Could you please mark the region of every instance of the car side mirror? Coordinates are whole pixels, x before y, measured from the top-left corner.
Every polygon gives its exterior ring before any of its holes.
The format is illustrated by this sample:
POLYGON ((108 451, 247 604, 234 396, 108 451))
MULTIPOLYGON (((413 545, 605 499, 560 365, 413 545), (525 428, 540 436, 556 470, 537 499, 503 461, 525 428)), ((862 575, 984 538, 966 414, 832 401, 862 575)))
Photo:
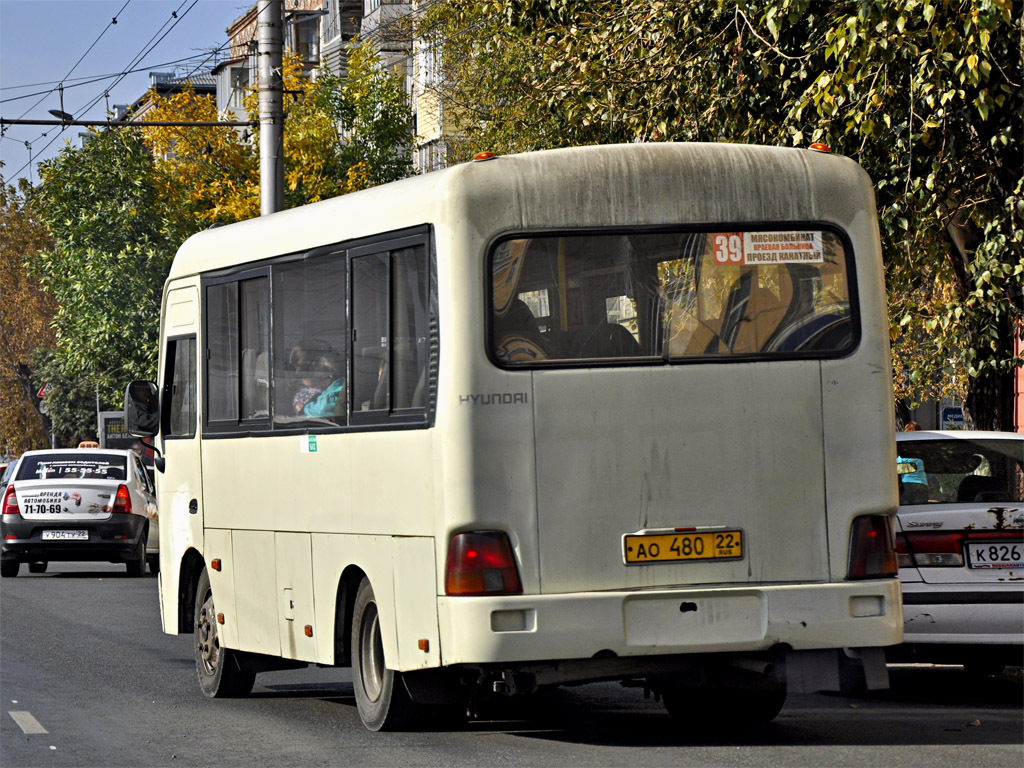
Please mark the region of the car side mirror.
POLYGON ((160 420, 159 392, 156 384, 150 381, 137 380, 130 383, 126 388, 124 402, 126 432, 133 436, 141 438, 156 436, 159 430, 160 420))

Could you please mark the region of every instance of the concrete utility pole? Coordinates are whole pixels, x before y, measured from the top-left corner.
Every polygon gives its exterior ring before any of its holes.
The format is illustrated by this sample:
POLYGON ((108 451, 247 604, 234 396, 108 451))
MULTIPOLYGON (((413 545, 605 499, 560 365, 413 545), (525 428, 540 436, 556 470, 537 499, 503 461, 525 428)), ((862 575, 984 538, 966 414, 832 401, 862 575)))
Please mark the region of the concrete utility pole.
POLYGON ((257 42, 260 145, 261 215, 267 215, 283 209, 284 158, 283 153, 283 74, 282 70, 283 28, 282 0, 259 0, 257 15, 257 42))

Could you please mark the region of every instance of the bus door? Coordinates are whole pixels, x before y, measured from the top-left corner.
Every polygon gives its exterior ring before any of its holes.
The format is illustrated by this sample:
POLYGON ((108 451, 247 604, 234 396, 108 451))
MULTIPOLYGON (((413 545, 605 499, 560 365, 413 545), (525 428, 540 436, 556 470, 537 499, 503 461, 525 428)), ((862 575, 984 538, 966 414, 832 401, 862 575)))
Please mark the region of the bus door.
POLYGON ((203 524, 201 442, 198 426, 199 414, 197 381, 198 375, 199 293, 197 284, 180 284, 167 291, 164 318, 161 391, 164 470, 157 473, 158 503, 160 515, 160 572, 161 594, 167 598, 167 608, 161 598, 163 628, 166 633, 177 634, 179 628, 174 596, 178 595, 182 557, 191 548, 203 553, 203 524))

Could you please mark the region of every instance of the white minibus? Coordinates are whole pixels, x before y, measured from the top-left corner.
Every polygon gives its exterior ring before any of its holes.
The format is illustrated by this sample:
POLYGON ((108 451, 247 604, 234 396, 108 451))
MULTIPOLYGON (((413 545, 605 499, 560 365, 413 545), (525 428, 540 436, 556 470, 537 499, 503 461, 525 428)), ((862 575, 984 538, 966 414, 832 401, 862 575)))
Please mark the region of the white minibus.
POLYGON ((897 498, 886 298, 872 184, 856 162, 820 149, 664 143, 582 147, 498 157, 483 152, 474 162, 195 235, 176 254, 163 297, 158 382, 132 382, 125 395, 131 434, 155 438, 160 526, 160 602, 165 633, 195 633, 198 681, 208 697, 247 695, 258 672, 302 664, 350 666, 359 715, 370 730, 406 727, 428 712, 472 712, 483 696, 526 694, 547 686, 617 680, 655 692, 682 724, 744 724, 774 719, 789 692, 887 685, 883 648, 902 638, 902 611, 892 530, 897 498))

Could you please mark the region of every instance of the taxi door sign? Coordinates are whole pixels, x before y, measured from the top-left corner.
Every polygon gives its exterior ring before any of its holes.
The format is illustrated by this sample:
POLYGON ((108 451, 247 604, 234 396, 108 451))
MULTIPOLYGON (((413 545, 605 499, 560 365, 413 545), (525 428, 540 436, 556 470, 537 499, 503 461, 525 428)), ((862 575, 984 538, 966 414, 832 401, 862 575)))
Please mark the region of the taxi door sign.
POLYGON ((763 231, 761 232, 743 232, 713 233, 709 235, 715 263, 721 265, 785 264, 790 263, 823 263, 822 231, 763 231))

